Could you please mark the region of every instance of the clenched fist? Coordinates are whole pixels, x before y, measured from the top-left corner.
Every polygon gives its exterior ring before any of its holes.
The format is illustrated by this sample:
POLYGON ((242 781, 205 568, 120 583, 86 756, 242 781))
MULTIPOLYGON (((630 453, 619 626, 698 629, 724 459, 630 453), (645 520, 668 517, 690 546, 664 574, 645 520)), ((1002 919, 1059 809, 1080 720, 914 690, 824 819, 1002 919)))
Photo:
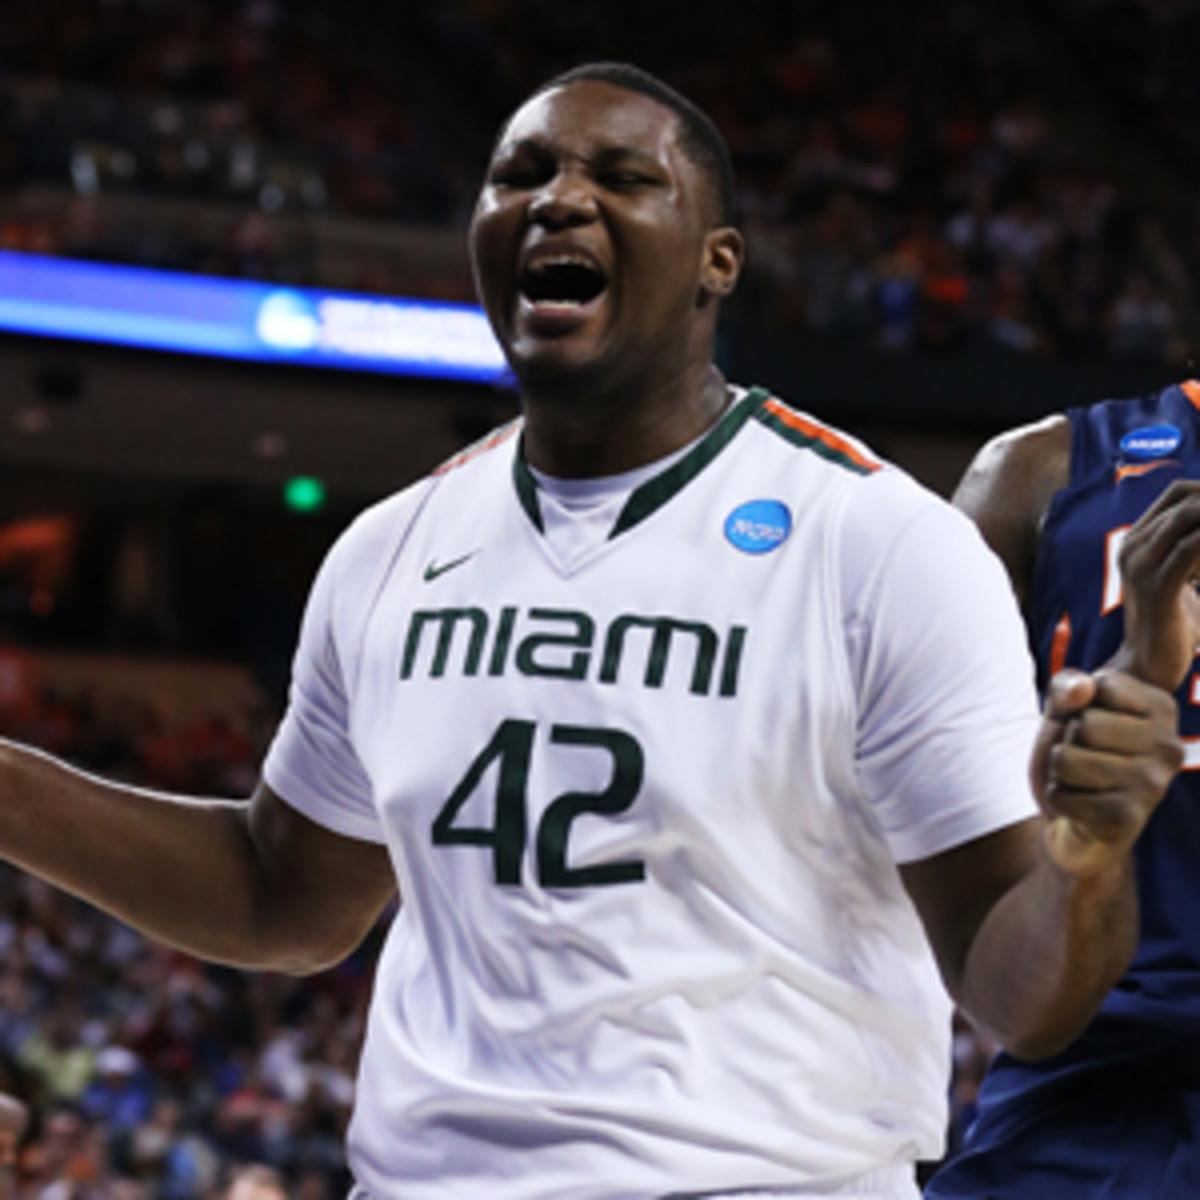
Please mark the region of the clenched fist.
POLYGON ((1068 669, 1052 679, 1031 767, 1034 790, 1047 821, 1045 840, 1050 857, 1062 870, 1079 877, 1097 874, 1122 861, 1165 793, 1184 760, 1176 705, 1170 693, 1121 671, 1105 668, 1090 675, 1068 669))

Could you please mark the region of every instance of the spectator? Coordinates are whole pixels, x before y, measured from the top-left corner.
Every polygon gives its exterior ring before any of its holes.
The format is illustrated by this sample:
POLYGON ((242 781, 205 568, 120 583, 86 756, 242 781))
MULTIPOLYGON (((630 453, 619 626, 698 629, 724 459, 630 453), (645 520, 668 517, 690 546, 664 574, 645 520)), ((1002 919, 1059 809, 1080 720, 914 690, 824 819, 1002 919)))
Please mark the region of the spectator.
POLYGON ((17 1059, 22 1068, 37 1079, 46 1096, 53 1102, 72 1103, 79 1099, 91 1078, 96 1052, 80 1040, 81 1015, 77 1006, 69 1000, 60 1000, 44 1016, 18 1049, 17 1059))
POLYGON ((124 1046, 110 1045, 100 1050, 95 1059, 93 1079, 80 1098, 79 1109, 89 1120, 102 1124, 112 1138, 124 1140, 131 1130, 149 1115, 152 1097, 145 1080, 140 1075, 140 1063, 136 1054, 124 1046))
POLYGON ((260 1164, 253 1164, 239 1167, 233 1174, 225 1194, 226 1200, 288 1200, 289 1195, 285 1180, 280 1173, 268 1166, 260 1164))
POLYGON ((15 1195, 14 1184, 14 1172, 17 1161, 17 1152, 28 1125, 29 1114, 27 1106, 17 1098, 6 1093, 0 1093, 0 1200, 12 1200, 15 1195))
POLYGON ((1148 276, 1139 272, 1132 275, 1114 304, 1112 312, 1110 342, 1113 352, 1121 357, 1139 358, 1151 361, 1165 361, 1171 347, 1174 329, 1174 315, 1168 302, 1156 292, 1148 276))

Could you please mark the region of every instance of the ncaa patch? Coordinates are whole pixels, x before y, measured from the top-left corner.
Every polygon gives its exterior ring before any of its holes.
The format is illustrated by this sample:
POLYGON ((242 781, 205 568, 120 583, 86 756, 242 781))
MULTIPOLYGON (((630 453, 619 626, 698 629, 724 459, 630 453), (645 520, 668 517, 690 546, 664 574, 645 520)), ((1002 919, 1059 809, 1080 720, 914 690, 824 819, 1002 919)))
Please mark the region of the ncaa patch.
POLYGON ((1119 443, 1122 453, 1126 458, 1145 461, 1165 457, 1175 451, 1182 441, 1181 431, 1173 425, 1164 423, 1137 429, 1125 435, 1119 443))
POLYGON ((727 539, 734 547, 746 553, 757 555, 772 551, 782 544, 790 534, 792 526, 792 517, 787 505, 780 501, 769 499, 760 499, 741 504, 730 513, 724 524, 724 532, 727 539))

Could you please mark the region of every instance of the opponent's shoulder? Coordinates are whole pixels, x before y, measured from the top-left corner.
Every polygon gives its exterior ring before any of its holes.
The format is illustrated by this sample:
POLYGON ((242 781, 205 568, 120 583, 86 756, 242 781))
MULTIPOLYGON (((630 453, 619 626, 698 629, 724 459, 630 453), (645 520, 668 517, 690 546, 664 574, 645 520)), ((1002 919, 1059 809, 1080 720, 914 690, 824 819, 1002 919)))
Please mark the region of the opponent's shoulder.
POLYGON ((986 442, 975 456, 955 491, 952 500, 955 506, 976 519, 996 508, 1015 511, 1039 520, 1055 493, 1069 483, 1072 439, 1072 426, 1068 416, 1059 412, 1036 422, 1006 431, 986 442))
POLYGON ((974 521, 990 546, 1004 562, 1017 595, 1024 602, 1032 573, 1041 527, 1054 496, 1071 482, 1072 423, 1065 414, 1057 414, 1005 432, 987 442, 978 452, 952 496, 952 503, 974 521))

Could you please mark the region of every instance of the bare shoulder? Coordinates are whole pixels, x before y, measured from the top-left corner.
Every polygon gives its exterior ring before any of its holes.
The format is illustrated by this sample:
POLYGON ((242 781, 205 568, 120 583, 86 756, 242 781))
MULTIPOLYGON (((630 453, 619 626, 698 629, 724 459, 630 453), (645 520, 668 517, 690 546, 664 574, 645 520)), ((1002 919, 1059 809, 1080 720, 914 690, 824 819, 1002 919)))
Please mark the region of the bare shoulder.
POLYGON ((1069 482, 1071 434, 1070 421, 1060 413, 1037 422, 1010 430, 985 443, 967 469, 952 498, 953 504, 973 519, 990 546, 1004 561, 1019 600, 1024 603, 1043 519, 1054 495, 1069 482))
POLYGON ((1055 414, 1038 422, 1009 430, 988 441, 979 451, 965 473, 952 498, 955 505, 972 516, 1000 507, 1043 513, 1055 492, 1067 484, 1069 475, 1071 440, 1070 423, 1065 415, 1055 414))

